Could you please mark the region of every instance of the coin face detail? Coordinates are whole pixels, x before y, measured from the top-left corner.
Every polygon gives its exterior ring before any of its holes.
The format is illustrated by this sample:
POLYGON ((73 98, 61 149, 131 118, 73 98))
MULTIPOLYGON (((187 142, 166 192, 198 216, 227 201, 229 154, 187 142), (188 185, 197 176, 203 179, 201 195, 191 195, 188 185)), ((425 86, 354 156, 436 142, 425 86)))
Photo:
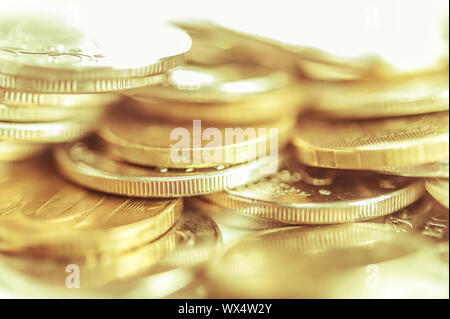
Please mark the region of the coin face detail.
POLYGON ((308 118, 303 118, 298 124, 296 133, 293 139, 298 159, 308 165, 344 169, 379 169, 389 166, 415 166, 445 159, 449 153, 442 150, 448 149, 448 129, 449 125, 448 112, 440 112, 431 114, 376 120, 356 121, 321 121, 308 118))
POLYGON ((279 222, 298 224, 328 224, 343 223, 374 218, 377 216, 391 213, 416 201, 424 192, 423 184, 421 180, 363 172, 358 172, 308 168, 297 163, 291 158, 279 172, 251 184, 213 194, 207 195, 207 199, 223 207, 240 212, 247 215, 270 219, 279 222))
POLYGON ((2 174, 1 187, 2 207, 0 211, 0 218, 2 222, 0 227, 1 249, 13 252, 26 252, 31 255, 47 255, 55 252, 61 257, 82 257, 86 258, 107 253, 117 253, 150 242, 165 233, 176 221, 182 210, 182 199, 162 200, 140 200, 99 194, 71 184, 52 172, 52 162, 47 158, 39 158, 32 161, 13 164, 2 174))
POLYGON ((273 172, 278 166, 278 162, 269 156, 244 164, 201 169, 186 169, 182 170, 162 168, 147 168, 136 166, 113 160, 100 151, 99 147, 87 142, 78 142, 58 147, 55 151, 55 157, 61 173, 74 182, 89 188, 109 193, 128 196, 161 198, 191 196, 215 192, 226 188, 235 187, 256 180, 273 172))
MULTIPOLYGON (((95 92, 108 91, 107 82, 122 82, 129 78, 149 77, 163 73, 169 69, 183 63, 183 54, 189 50, 191 44, 190 37, 184 32, 174 27, 162 25, 155 29, 146 30, 146 41, 132 41, 127 32, 126 28, 120 30, 112 25, 106 33, 106 26, 87 32, 82 28, 77 28, 62 17, 56 15, 52 16, 38 15, 7 15, 0 18, 0 73, 4 75, 2 86, 14 89, 26 89, 30 86, 47 92, 95 92), (39 84, 40 78, 49 83, 45 85, 39 84), (25 81, 26 78, 35 80, 25 81)), ((122 88, 129 88, 133 85, 123 83, 122 88)), ((119 88, 119 84, 113 86, 119 88)))

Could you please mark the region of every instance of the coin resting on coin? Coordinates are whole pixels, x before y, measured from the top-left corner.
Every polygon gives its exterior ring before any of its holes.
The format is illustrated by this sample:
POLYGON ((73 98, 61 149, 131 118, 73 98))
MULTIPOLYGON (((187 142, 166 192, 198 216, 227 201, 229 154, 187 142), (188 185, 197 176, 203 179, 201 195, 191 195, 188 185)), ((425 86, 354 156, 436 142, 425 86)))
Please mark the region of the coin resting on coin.
POLYGON ((180 21, 170 24, 152 21, 108 21, 89 27, 60 15, 1 14, 0 19, 0 296, 5 290, 22 297, 113 298, 448 298, 449 182, 448 65, 438 51, 427 69, 420 63, 403 69, 393 63, 379 47, 365 55, 341 56, 325 45, 316 47, 201 21, 180 21))

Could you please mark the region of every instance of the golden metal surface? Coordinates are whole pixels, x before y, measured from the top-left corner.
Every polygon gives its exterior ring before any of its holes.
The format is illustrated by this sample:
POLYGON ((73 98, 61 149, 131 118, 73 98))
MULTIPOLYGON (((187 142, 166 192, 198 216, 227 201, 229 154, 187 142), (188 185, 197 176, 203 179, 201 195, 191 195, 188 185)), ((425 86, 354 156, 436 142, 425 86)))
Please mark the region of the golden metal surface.
POLYGON ((54 15, 3 15, 0 21, 0 80, 0 86, 8 88, 48 92, 102 92, 145 85, 156 80, 148 80, 151 76, 160 74, 184 62, 183 54, 189 50, 192 42, 186 33, 174 27, 166 25, 159 25, 155 33, 148 33, 146 41, 132 41, 125 37, 125 30, 118 30, 114 37, 104 30, 88 33, 71 25, 61 17, 54 15), (141 80, 147 77, 147 83, 141 80))
POLYGON ((379 173, 391 175, 395 175, 413 177, 428 177, 445 178, 449 178, 449 159, 447 159, 437 162, 430 163, 417 166, 392 167, 386 167, 379 171, 379 173))
POLYGON ((444 179, 434 178, 432 179, 427 179, 425 185, 426 189, 439 203, 447 208, 449 208, 449 179, 444 179))
POLYGON ((269 93, 262 93, 252 97, 248 97, 232 103, 197 103, 186 101, 175 101, 155 98, 143 97, 138 95, 134 95, 127 104, 137 110, 139 113, 153 117, 178 122, 187 122, 196 119, 211 123, 232 125, 267 122, 291 115, 293 116, 304 107, 305 95, 305 89, 297 84, 294 84, 269 93))
POLYGON ((106 254, 113 254, 134 248, 157 238, 171 228, 178 218, 182 209, 182 199, 160 200, 142 200, 99 194, 66 182, 52 170, 53 163, 45 157, 26 162, 11 164, 3 171, 1 180, 0 249, 12 253, 34 255, 56 255, 62 258, 98 258, 106 254))
POLYGON ((290 227, 253 233, 230 242, 218 256, 212 260, 207 269, 208 285, 214 297, 255 298, 396 298, 433 296, 442 298, 448 294, 448 285, 436 277, 448 278, 448 269, 428 252, 428 246, 424 240, 410 234, 395 232, 382 225, 367 223, 355 223, 337 226, 311 227, 290 227), (369 273, 379 269, 381 275, 375 279, 379 289, 373 289, 367 279, 369 273), (418 283, 424 283, 427 288, 418 288, 418 283))
POLYGON ((200 66, 190 65, 184 66, 170 70, 167 74, 167 81, 160 85, 138 89, 129 93, 133 96, 136 95, 142 98, 151 97, 169 99, 173 101, 184 101, 204 103, 229 102, 237 102, 243 98, 266 93, 283 88, 291 84, 293 80, 289 74, 279 70, 266 68, 261 66, 248 64, 225 64, 217 66, 200 66))
POLYGON ((129 165, 125 163, 112 160, 99 151, 98 147, 82 142, 78 142, 55 148, 55 157, 61 173, 74 182, 89 188, 109 193, 128 196, 161 198, 191 196, 216 192, 227 188, 236 187, 256 180, 266 175, 278 167, 278 163, 268 156, 248 163, 225 167, 186 170, 146 168, 129 165))
POLYGON ((421 197, 424 192, 423 181, 394 176, 388 176, 366 172, 341 171, 313 168, 308 168, 297 163, 292 157, 287 163, 282 166, 279 172, 248 185, 204 196, 209 200, 220 206, 249 215, 273 220, 279 222, 297 224, 331 224, 352 222, 360 220, 365 220, 392 213, 412 203, 421 197))
POLYGON ((18 161, 26 159, 36 155, 42 152, 47 149, 47 145, 43 144, 33 143, 24 143, 5 140, 1 140, 0 143, 0 161, 7 161, 5 162, 14 161, 18 161))
POLYGON ((4 122, 0 122, 0 139, 7 139, 19 142, 55 143, 59 143, 71 141, 78 139, 92 130, 98 117, 93 117, 89 116, 79 117, 68 120, 43 123, 44 122, 34 123, 24 123, 4 122))
POLYGON ((327 118, 358 119, 412 115, 417 114, 422 114, 441 111, 448 111, 449 107, 449 73, 439 73, 428 75, 419 76, 393 81, 379 81, 381 80, 355 82, 350 84, 345 82, 334 84, 320 83, 316 84, 315 88, 317 92, 314 104, 314 110, 320 112, 321 116, 327 118))
POLYGON ((146 119, 133 114, 118 111, 109 115, 101 126, 98 134, 106 144, 107 148, 126 161, 130 163, 146 166, 170 168, 204 168, 238 164, 254 160, 258 157, 258 151, 261 147, 269 154, 274 139, 277 139, 278 148, 282 150, 288 142, 295 124, 294 119, 286 117, 276 122, 260 123, 242 129, 241 136, 232 137, 230 141, 227 140, 227 130, 233 129, 226 126, 214 127, 220 134, 220 140, 203 139, 203 132, 210 126, 204 123, 199 129, 194 128, 194 123, 179 124, 146 119), (174 140, 172 136, 178 127, 188 132, 188 146, 178 150, 188 160, 179 162, 173 160, 174 146, 180 137, 174 140), (254 131, 254 136, 246 133, 247 129, 254 131), (263 129, 266 134, 260 134, 258 129, 263 129), (204 154, 220 154, 216 156, 205 156, 204 154), (194 144, 196 139, 200 139, 199 145, 194 144), (197 162, 193 160, 201 154, 197 162), (217 145, 211 146, 212 141, 217 145), (273 127, 277 130, 275 134, 273 127))
POLYGON ((293 139, 298 159, 308 165, 344 169, 364 169, 375 170, 393 166, 414 166, 442 160, 448 157, 449 137, 449 121, 448 112, 437 113, 396 118, 368 120, 364 121, 322 121, 311 118, 303 117, 297 125, 297 131, 293 139))
POLYGON ((186 205, 207 215, 219 223, 230 227, 246 229, 257 230, 267 229, 284 226, 284 224, 269 219, 248 215, 238 210, 232 210, 218 205, 204 198, 193 197, 193 198, 186 199, 186 205))

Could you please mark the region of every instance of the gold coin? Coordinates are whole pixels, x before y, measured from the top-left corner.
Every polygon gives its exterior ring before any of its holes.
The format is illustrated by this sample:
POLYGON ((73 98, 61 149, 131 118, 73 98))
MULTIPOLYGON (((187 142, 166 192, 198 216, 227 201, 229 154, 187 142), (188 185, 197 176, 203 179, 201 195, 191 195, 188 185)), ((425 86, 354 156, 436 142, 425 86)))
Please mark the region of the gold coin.
POLYGON ((428 252, 429 247, 423 239, 406 233, 399 233, 377 224, 357 223, 334 226, 314 227, 288 227, 252 233, 229 243, 208 265, 206 273, 208 286, 213 297, 238 298, 340 298, 382 297, 428 296, 441 296, 449 291, 441 281, 449 270, 428 252), (368 277, 373 272, 379 270, 379 289, 372 289, 368 277), (438 288, 431 293, 414 287, 420 282, 438 288), (437 274, 444 276, 439 278, 440 284, 434 279, 437 274), (433 271, 433 276, 424 269, 433 271))
POLYGON ((25 162, 12 164, 2 173, 1 178, 0 243, 0 250, 19 254, 55 256, 62 258, 97 258, 131 249, 158 238, 174 225, 182 210, 182 199, 160 200, 142 200, 106 195, 90 191, 67 182, 52 171, 52 163, 47 157, 25 162))
POLYGON ((287 87, 266 93, 262 93, 255 96, 244 98, 239 101, 231 103, 218 103, 218 102, 206 104, 183 101, 175 101, 164 99, 151 98, 134 95, 128 104, 142 114, 164 119, 169 119, 176 122, 187 122, 196 119, 211 123, 228 124, 240 124, 244 123, 269 122, 290 115, 294 116, 304 106, 305 95, 303 88, 296 83, 287 87))
POLYGON ((317 89, 318 93, 314 102, 314 110, 319 112, 323 117, 352 119, 400 116, 419 114, 442 111, 448 111, 449 107, 449 88, 448 73, 438 73, 394 81, 369 81, 357 82, 350 84, 345 83, 329 84, 317 83, 317 89))
POLYGON ((400 210, 393 214, 382 217, 372 221, 383 223, 390 226, 397 231, 402 232, 412 232, 422 236, 435 242, 436 244, 441 243, 448 243, 449 239, 449 212, 429 196, 425 196, 425 197, 413 204, 400 210))
POLYGON ((449 178, 449 159, 447 159, 437 162, 430 163, 417 166, 393 167, 386 167, 379 171, 381 173, 391 175, 395 175, 413 177, 428 177, 445 178, 449 178))
POLYGON ((242 128, 215 127, 210 130, 208 125, 196 122, 181 124, 149 120, 130 113, 117 112, 109 115, 98 132, 99 136, 105 143, 107 148, 119 157, 130 163, 146 166, 152 166, 170 168, 203 168, 244 163, 253 160, 260 156, 259 149, 265 150, 265 155, 270 153, 272 148, 283 148, 288 142, 295 124, 294 118, 284 118, 276 122, 262 123, 242 128), (204 138, 206 132, 214 130, 208 139, 204 138))
POLYGON ((412 203, 421 197, 424 192, 423 182, 421 180, 405 178, 396 176, 387 176, 366 172, 340 171, 305 167, 297 163, 294 158, 284 164, 279 172, 248 185, 204 196, 209 200, 219 205, 246 215, 269 219, 279 222, 297 224, 331 224, 352 222, 360 220, 365 220, 392 213, 412 203))
POLYGON ((416 166, 442 160, 448 157, 449 137, 448 133, 449 127, 448 111, 430 114, 386 119, 378 119, 354 122, 348 121, 322 121, 304 117, 297 125, 297 131, 293 139, 298 159, 308 165, 344 169, 362 169, 377 170, 390 167, 416 166))
POLYGON ((309 60, 305 59, 301 59, 297 61, 297 65, 300 70, 302 75, 304 79, 311 81, 322 81, 317 83, 322 89, 328 85, 328 82, 342 82, 348 84, 353 81, 357 80, 361 80, 367 78, 371 74, 366 70, 356 68, 352 68, 345 65, 333 64, 326 64, 319 61, 309 60))
POLYGON ((96 121, 96 117, 85 116, 68 120, 43 123, 24 123, 4 122, 0 122, 0 139, 6 139, 19 142, 56 143, 66 142, 78 139, 84 135, 92 129, 96 121))
POLYGON ((217 66, 199 66, 189 65, 180 67, 169 71, 167 75, 167 81, 161 85, 143 88, 136 90, 129 94, 140 96, 141 98, 152 97, 175 100, 206 103, 223 102, 236 102, 243 98, 280 89, 292 84, 293 80, 288 73, 279 70, 266 68, 261 66, 248 64, 225 64, 217 66))
POLYGON ((102 112, 103 107, 118 100, 118 95, 106 93, 107 94, 48 94, 32 93, 0 89, 0 121, 23 122, 45 122, 66 120, 71 118, 92 115, 102 112))
POLYGON ((152 76, 160 74, 184 62, 183 54, 187 52, 191 45, 190 37, 183 31, 169 25, 157 25, 145 30, 145 41, 137 40, 136 35, 144 35, 143 28, 135 29, 135 25, 130 24, 119 26, 114 24, 108 25, 91 26, 88 33, 69 24, 63 17, 35 15, 14 15, 2 16, 0 24, 0 86, 12 89, 51 92, 102 92, 139 86, 162 80, 161 77, 149 80, 152 76), (130 37, 130 32, 136 36, 130 37))
POLYGON ((100 152, 97 146, 83 142, 78 142, 55 148, 55 157, 61 173, 74 182, 92 189, 109 193, 128 196, 145 197, 178 197, 191 196, 210 193, 245 184, 267 175, 278 167, 278 162, 270 157, 264 157, 248 163, 226 167, 221 165, 215 168, 181 170, 162 168, 145 168, 131 165, 113 160, 100 152))
POLYGON ((434 178, 432 179, 427 179, 425 185, 427 191, 441 204, 447 208, 449 208, 449 179, 444 179, 434 178))
POLYGON ((170 230, 167 234, 149 243, 115 256, 105 256, 97 260, 86 260, 73 258, 65 261, 52 258, 38 258, 27 255, 23 256, 15 255, 0 256, 0 261, 7 265, 9 269, 14 271, 13 275, 15 278, 10 278, 12 289, 13 290, 18 288, 17 281, 13 281, 18 277, 24 281, 24 277, 29 280, 25 281, 25 285, 19 286, 22 293, 31 290, 32 295, 34 287, 38 287, 48 293, 63 296, 71 295, 67 288, 68 277, 77 269, 79 276, 80 291, 94 297, 100 297, 88 289, 96 287, 132 277, 140 274, 154 266, 168 253, 175 248, 176 241, 174 232, 170 230), (31 284, 27 284, 30 280, 31 284))
POLYGON ((18 161, 23 160, 36 155, 44 151, 48 146, 44 144, 32 143, 24 143, 5 140, 1 140, 0 143, 0 161, 7 161, 5 162, 14 161, 18 161))
POLYGON ((187 199, 186 205, 209 216, 217 222, 224 225, 231 227, 244 229, 259 230, 280 227, 286 224, 273 221, 274 220, 248 215, 237 210, 233 210, 219 206, 212 202, 206 199, 198 197, 194 197, 187 199))
POLYGON ((76 94, 68 94, 46 93, 11 90, 0 88, 0 102, 9 106, 43 106, 65 108, 70 108, 95 107, 110 104, 117 101, 120 96, 115 93, 76 94))
MULTIPOLYGON (((173 228, 159 239, 150 243, 146 243, 142 246, 110 258, 104 258, 94 263, 84 262, 74 259, 69 262, 77 264, 80 268, 81 281, 80 286, 82 294, 88 294, 93 297, 100 297, 102 293, 111 297, 129 298, 161 298, 178 291, 190 285, 197 278, 193 266, 197 266, 206 262, 219 246, 221 241, 220 231, 215 223, 206 216, 187 211, 183 213, 173 228), (96 290, 88 290, 92 286, 107 283, 111 281, 108 285, 96 290)), ((57 285, 50 288, 65 286, 65 278, 69 275, 64 271, 68 264, 60 261, 48 259, 32 259, 28 257, 0 256, 0 262, 3 261, 8 265, 22 272, 22 276, 27 275, 31 277, 38 276, 41 281, 40 288, 44 283, 57 285)))

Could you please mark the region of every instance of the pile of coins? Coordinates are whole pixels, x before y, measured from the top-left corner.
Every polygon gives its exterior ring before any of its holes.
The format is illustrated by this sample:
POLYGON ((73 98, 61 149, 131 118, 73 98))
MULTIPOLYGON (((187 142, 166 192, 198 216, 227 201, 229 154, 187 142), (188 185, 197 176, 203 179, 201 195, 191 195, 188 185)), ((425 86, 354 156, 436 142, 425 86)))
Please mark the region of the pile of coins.
POLYGON ((54 297, 78 297, 75 287, 86 297, 161 298, 385 298, 448 297, 449 120, 448 64, 436 70, 407 73, 394 72, 374 63, 343 60, 321 52, 295 49, 205 23, 161 27, 156 30, 164 39, 157 55, 128 48, 122 53, 120 43, 97 47, 104 42, 66 27, 64 21, 24 17, 0 20, 0 69, 0 120, 4 121, 2 159, 22 160, 1 165, 0 240, 0 285, 17 291, 54 297), (221 247, 221 230, 249 233, 221 247), (52 154, 34 155, 34 143, 55 143, 52 154), (70 122, 71 134, 59 128, 70 122), (73 123, 84 123, 74 134, 73 123))

